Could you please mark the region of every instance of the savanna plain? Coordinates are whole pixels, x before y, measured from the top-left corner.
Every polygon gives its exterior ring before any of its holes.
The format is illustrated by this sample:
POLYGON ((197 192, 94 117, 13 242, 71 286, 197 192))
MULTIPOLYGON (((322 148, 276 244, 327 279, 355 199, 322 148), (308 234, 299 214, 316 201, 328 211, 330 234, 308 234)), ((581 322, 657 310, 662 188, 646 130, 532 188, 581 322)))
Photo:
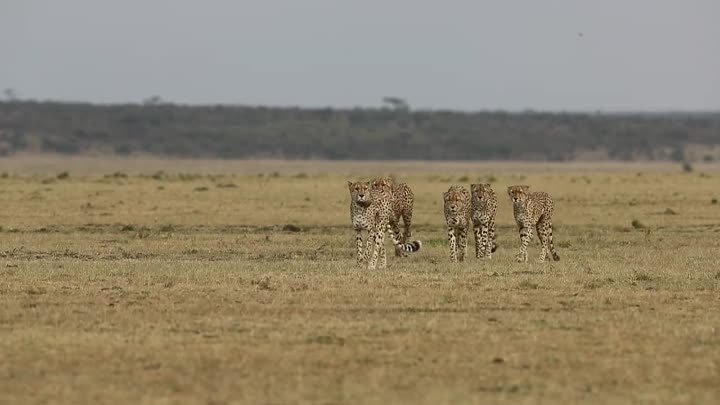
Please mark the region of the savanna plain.
POLYGON ((720 166, 708 164, 685 170, 673 164, 610 164, 204 161, 38 157, 0 159, 0 403, 141 404, 444 404, 627 403, 718 404, 720 395, 720 166), (347 180, 392 174, 415 190, 414 236, 423 241, 423 250, 404 259, 389 255, 387 269, 370 271, 355 265, 353 233, 350 226, 347 180), (498 250, 490 261, 475 260, 472 242, 465 263, 450 264, 441 197, 450 185, 489 181, 498 193, 498 250), (530 263, 514 263, 519 240, 505 188, 512 184, 529 184, 532 190, 547 191, 555 199, 555 242, 561 262, 534 263, 540 249, 536 238, 530 244, 530 263))

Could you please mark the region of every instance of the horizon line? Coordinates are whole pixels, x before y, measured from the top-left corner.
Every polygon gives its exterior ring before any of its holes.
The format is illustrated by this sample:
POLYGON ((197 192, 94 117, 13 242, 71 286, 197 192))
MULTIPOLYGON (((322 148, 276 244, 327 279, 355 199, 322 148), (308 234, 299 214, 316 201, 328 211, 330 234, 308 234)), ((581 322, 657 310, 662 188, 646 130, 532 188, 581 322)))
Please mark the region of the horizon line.
POLYGON ((675 115, 679 114, 694 115, 707 115, 720 114, 720 109, 687 109, 677 108, 655 109, 580 109, 576 110, 568 109, 539 109, 528 107, 520 109, 498 108, 469 109, 437 107, 421 107, 395 108, 384 105, 366 105, 346 106, 330 105, 320 106, 316 105, 251 103, 239 102, 235 103, 229 102, 203 102, 197 103, 172 101, 161 99, 149 101, 154 95, 145 100, 124 102, 120 101, 102 102, 82 100, 58 99, 36 99, 30 98, 0 99, 0 104, 22 103, 80 105, 87 105, 101 107, 132 106, 139 107, 158 107, 165 106, 174 107, 207 108, 223 107, 234 108, 258 108, 290 110, 295 109, 313 111, 329 110, 336 111, 368 110, 375 111, 387 110, 400 112, 405 111, 413 113, 441 113, 445 112, 466 114, 485 113, 527 114, 563 114, 586 115, 675 115))

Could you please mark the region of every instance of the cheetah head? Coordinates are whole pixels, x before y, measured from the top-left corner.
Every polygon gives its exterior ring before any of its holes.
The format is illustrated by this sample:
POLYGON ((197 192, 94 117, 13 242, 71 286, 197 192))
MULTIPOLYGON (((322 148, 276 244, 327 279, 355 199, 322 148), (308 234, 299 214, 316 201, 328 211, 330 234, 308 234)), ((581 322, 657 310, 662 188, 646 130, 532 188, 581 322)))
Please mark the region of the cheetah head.
POLYGON ((369 206, 372 201, 372 197, 371 186, 369 182, 365 181, 360 181, 354 182, 348 181, 348 186, 351 197, 351 201, 361 206, 369 206))
POLYGON ((514 204, 519 203, 523 203, 527 200, 529 191, 529 186, 525 185, 515 185, 513 186, 509 186, 507 190, 509 195, 511 199, 514 204))
POLYGON ((485 198, 486 192, 492 191, 491 190, 491 185, 488 183, 480 183, 478 184, 471 184, 471 190, 472 196, 478 199, 478 200, 482 200, 485 198))
POLYGON ((371 185, 372 189, 388 193, 392 193, 392 189, 393 181, 388 177, 381 177, 373 180, 371 185))

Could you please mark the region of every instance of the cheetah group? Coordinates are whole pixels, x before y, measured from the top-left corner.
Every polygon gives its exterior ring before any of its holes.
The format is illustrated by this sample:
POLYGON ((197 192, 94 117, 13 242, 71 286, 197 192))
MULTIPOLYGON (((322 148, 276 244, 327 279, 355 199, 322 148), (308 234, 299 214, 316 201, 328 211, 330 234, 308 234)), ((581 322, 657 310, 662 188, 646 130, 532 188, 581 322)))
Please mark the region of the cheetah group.
MULTIPOLYGON (((348 181, 350 196, 350 214, 356 242, 356 255, 358 266, 367 263, 367 269, 383 268, 387 266, 387 257, 384 245, 385 231, 389 234, 395 248, 395 254, 402 257, 420 250, 422 243, 418 240, 410 241, 414 199, 414 194, 406 183, 397 183, 389 177, 380 177, 367 181, 348 181), (362 231, 367 231, 367 240, 363 245, 362 231), (401 218, 404 230, 400 231, 401 218)), ((497 210, 497 195, 489 183, 471 184, 469 192, 464 186, 453 185, 443 194, 444 208, 451 262, 463 262, 466 256, 468 232, 473 231, 475 242, 475 256, 479 259, 490 259, 497 248, 495 223, 497 210)), ((528 185, 514 185, 507 188, 520 237, 520 247, 515 257, 518 262, 528 262, 528 246, 535 229, 541 246, 541 251, 538 261, 543 262, 550 259, 557 261, 561 260, 553 244, 553 220, 554 202, 547 192, 531 192, 528 185)))

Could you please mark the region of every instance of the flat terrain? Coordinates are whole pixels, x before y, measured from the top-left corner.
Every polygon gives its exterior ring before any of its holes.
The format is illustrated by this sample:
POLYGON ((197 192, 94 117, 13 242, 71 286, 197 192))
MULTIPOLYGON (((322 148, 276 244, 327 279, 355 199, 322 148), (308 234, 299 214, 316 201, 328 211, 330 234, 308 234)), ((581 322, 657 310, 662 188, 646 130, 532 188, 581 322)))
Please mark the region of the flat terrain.
MULTIPOLYGON (((628 403, 717 404, 720 400, 720 167, 699 166, 689 173, 669 164, 408 163, 254 162, 31 158, 0 159, 0 316, 0 403, 141 404, 421 404, 628 403), (356 267, 349 219, 347 179, 392 173, 415 189, 415 236, 424 242, 422 251, 408 258, 388 257, 388 270, 370 271, 356 267), (449 264, 440 194, 451 185, 478 181, 491 181, 500 197, 498 251, 492 260, 449 264), (556 201, 555 242, 562 261, 544 264, 512 262, 519 242, 505 188, 509 184, 527 184, 550 193, 556 201)), ((535 238, 530 249, 531 261, 540 253, 535 238)))

